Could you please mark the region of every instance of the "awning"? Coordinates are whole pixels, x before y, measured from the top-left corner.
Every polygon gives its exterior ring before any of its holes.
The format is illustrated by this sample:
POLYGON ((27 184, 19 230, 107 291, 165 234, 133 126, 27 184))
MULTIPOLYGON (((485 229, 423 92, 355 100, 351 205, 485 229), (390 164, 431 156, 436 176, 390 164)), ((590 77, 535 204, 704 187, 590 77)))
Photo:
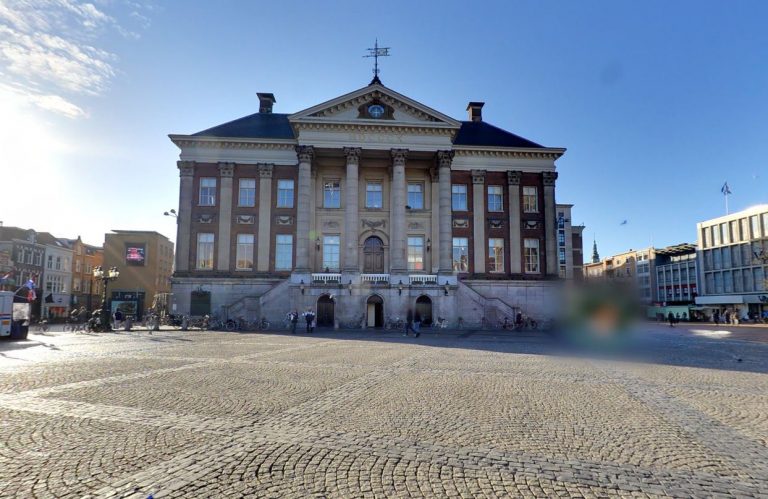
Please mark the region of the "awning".
POLYGON ((697 296, 695 300, 697 305, 721 305, 744 304, 744 297, 741 295, 711 295, 709 296, 697 296))

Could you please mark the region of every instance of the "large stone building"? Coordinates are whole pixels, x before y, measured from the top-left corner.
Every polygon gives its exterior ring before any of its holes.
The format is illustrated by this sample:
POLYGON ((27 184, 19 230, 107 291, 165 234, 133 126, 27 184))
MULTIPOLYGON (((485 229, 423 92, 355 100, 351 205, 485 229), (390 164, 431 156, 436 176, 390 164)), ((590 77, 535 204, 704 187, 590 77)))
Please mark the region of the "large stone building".
MULTIPOLYGON (((636 289, 638 300, 645 305, 649 305, 655 301, 656 278, 655 273, 655 248, 651 247, 638 250, 631 249, 625 252, 610 256, 598 261, 584 264, 584 275, 587 280, 601 279, 628 286, 636 289)), ((593 253, 597 254, 595 243, 593 253)))
POLYGON ((698 264, 700 291, 696 299, 697 304, 707 309, 710 315, 716 311, 738 311, 740 318, 749 314, 760 315, 768 309, 768 282, 766 276, 768 269, 768 205, 759 205, 742 211, 702 222, 697 224, 698 244, 698 264))
POLYGON ((78 235, 77 239, 67 239, 63 240, 73 251, 71 292, 72 296, 72 307, 77 308, 84 307, 90 312, 100 307, 101 282, 94 279, 93 269, 98 266, 103 266, 103 248, 87 244, 78 235))
POLYGON ((469 102, 467 121, 456 120, 382 85, 377 77, 370 85, 294 114, 273 114, 274 94, 260 94, 260 112, 190 135, 169 136, 180 149, 180 192, 176 266, 173 283, 177 312, 280 320, 290 310, 316 309, 320 326, 380 326, 386 317, 403 317, 410 308, 425 322, 441 317, 473 323, 521 313, 541 319, 553 316, 559 277, 555 183, 557 177, 555 162, 566 149, 545 147, 483 121, 483 102, 469 102))
POLYGON ((173 243, 166 237, 154 231, 115 230, 105 235, 104 252, 104 268, 117 267, 120 272, 118 279, 108 284, 108 297, 110 308, 113 312, 119 309, 125 314, 140 320, 148 308, 152 307, 156 295, 170 292, 174 253, 173 243))

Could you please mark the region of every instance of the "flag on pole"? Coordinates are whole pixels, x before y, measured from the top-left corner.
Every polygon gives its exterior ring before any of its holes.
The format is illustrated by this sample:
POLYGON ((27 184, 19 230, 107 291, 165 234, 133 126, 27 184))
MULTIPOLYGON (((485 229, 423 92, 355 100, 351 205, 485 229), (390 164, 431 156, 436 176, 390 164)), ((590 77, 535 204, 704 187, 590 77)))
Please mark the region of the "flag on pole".
POLYGON ((725 195, 728 195, 732 193, 727 182, 728 181, 726 181, 721 188, 721 193, 725 195))
POLYGON ((25 283, 25 286, 31 290, 34 290, 35 286, 34 280, 30 279, 25 283))

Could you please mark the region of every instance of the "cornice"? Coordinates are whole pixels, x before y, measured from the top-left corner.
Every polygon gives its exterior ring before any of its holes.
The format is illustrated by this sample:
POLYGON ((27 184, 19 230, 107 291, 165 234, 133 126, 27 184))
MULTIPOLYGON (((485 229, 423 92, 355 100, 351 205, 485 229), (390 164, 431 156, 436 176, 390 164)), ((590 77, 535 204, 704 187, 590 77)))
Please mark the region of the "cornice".
POLYGON ((292 150, 298 142, 293 139, 257 139, 235 138, 211 137, 197 137, 178 135, 168 135, 172 142, 180 148, 189 147, 208 147, 234 149, 250 149, 273 150, 292 150))
POLYGON ((421 125, 415 124, 399 125, 401 124, 386 124, 376 121, 371 121, 367 123, 360 123, 317 121, 298 121, 293 124, 296 130, 330 130, 346 132, 392 133, 408 133, 418 135, 441 135, 453 137, 457 131, 457 129, 438 124, 421 125))
POLYGON ((561 157, 565 153, 566 149, 562 148, 499 148, 476 146, 454 146, 454 150, 457 156, 482 157, 511 158, 536 159, 548 159, 555 160, 561 157))

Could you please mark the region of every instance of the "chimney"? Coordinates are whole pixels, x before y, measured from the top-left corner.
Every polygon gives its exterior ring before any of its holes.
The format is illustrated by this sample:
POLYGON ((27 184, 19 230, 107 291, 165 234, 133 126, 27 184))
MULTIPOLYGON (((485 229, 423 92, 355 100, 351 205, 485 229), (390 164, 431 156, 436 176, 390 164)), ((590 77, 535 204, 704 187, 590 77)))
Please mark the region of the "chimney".
POLYGON ((266 113, 264 114, 272 113, 273 109, 273 105, 276 101, 274 94, 270 93, 257 93, 260 103, 259 113, 266 113))
POLYGON ((482 121, 482 109, 484 105, 484 102, 469 102, 467 109, 468 113, 468 117, 470 121, 475 121, 479 122, 482 121))

